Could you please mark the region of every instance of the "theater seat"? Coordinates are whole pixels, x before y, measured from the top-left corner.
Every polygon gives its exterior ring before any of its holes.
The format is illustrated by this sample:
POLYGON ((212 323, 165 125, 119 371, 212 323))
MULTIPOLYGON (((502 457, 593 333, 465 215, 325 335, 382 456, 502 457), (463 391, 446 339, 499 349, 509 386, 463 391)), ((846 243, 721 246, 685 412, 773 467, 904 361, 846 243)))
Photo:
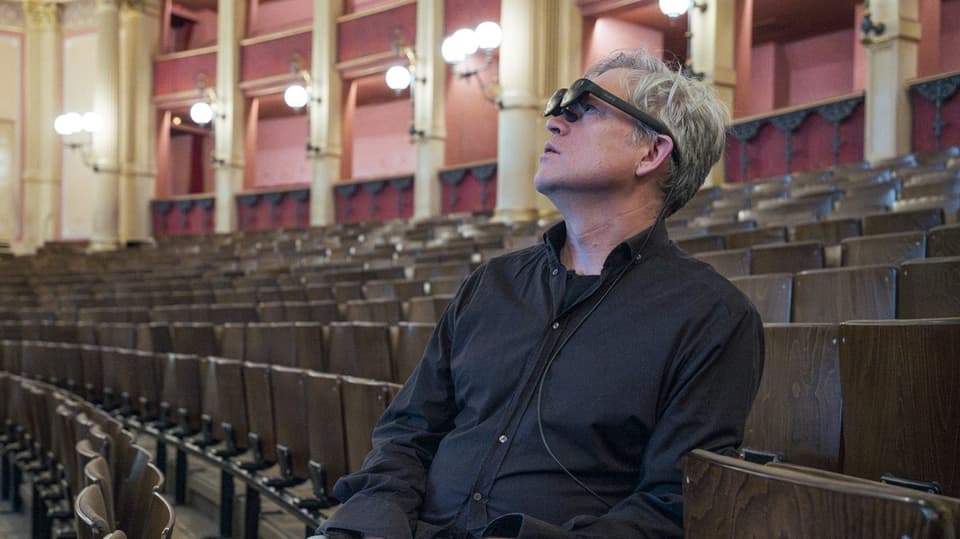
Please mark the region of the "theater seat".
POLYGON ((693 254, 702 252, 717 251, 724 250, 726 247, 725 237, 719 234, 712 234, 708 235, 698 236, 684 239, 680 239, 676 241, 677 246, 686 253, 693 254))
POLYGON ((703 252, 695 255, 696 258, 710 265, 720 274, 728 278, 750 275, 750 260, 751 252, 749 248, 741 249, 730 249, 723 251, 703 252))
POLYGON ((841 471, 841 421, 842 405, 839 375, 839 327, 835 324, 764 324, 765 360, 762 379, 745 428, 743 448, 782 455, 789 462, 828 470, 841 471))
POLYGON ((427 344, 434 331, 435 324, 429 323, 402 322, 391 328, 392 356, 394 360, 396 372, 393 381, 402 384, 406 381, 419 364, 427 344))
POLYGON ((354 472, 359 471, 366 456, 372 450, 371 433, 392 399, 400 389, 399 385, 350 377, 344 377, 342 387, 348 472, 354 472))
POLYGON ((697 449, 682 459, 684 512, 684 536, 690 539, 724 538, 824 538, 873 539, 883 537, 926 539, 949 537, 956 524, 958 505, 954 499, 853 479, 813 469, 755 464, 697 449))
POLYGON ((960 372, 960 318, 939 319, 849 322, 841 326, 840 371, 843 400, 843 470, 845 474, 876 480, 888 473, 900 478, 939 483, 947 496, 960 496, 960 468, 956 464, 956 457, 960 452, 960 418, 957 388, 960 372))
POLYGON ((927 257, 934 257, 960 256, 960 224, 955 224, 951 225, 944 225, 930 229, 928 236, 927 257))
POLYGON ((787 228, 783 226, 771 226, 756 229, 732 232, 726 235, 726 244, 728 250, 749 248, 755 245, 759 245, 775 243, 783 243, 787 241, 787 228))
POLYGON ((305 376, 308 445, 310 458, 308 465, 314 499, 318 500, 318 505, 333 504, 332 485, 347 471, 347 464, 342 395, 342 383, 340 377, 328 374, 308 371, 305 376))
POLYGON ((898 318, 931 318, 960 316, 960 257, 942 257, 940 258, 913 260, 905 262, 901 267, 898 283, 898 318))
POLYGON ((175 513, 172 507, 158 492, 154 492, 150 497, 149 508, 145 518, 144 531, 142 537, 149 539, 171 539, 175 526, 175 513))
POLYGON ((110 523, 109 515, 107 511, 105 498, 99 485, 92 484, 81 490, 76 499, 75 505, 76 517, 76 526, 78 539, 101 539, 111 532, 114 528, 110 523))
POLYGON ((879 319, 893 319, 896 313, 896 291, 897 269, 889 266, 861 266, 807 271, 797 273, 794 277, 794 284, 791 321, 796 322, 814 322, 835 323, 850 320, 879 319))
POLYGON ((924 257, 926 252, 926 236, 924 231, 910 231, 901 233, 881 234, 845 239, 842 243, 842 266, 857 266, 883 264, 890 265, 898 265, 907 260, 924 257))
POLYGON ((390 339, 389 326, 383 323, 367 322, 337 322, 329 324, 329 345, 328 368, 331 373, 385 381, 392 380, 394 370, 390 353, 390 339))
POLYGON ((793 273, 772 273, 764 275, 755 275, 731 278, 730 281, 736 286, 747 296, 757 309, 764 323, 783 323, 790 322, 793 281, 793 273))
POLYGON ((922 230, 927 230, 944 224, 944 211, 940 208, 929 208, 909 211, 891 212, 864 216, 862 220, 863 234, 868 235, 883 234, 922 230))
POLYGON ((775 273, 791 273, 811 269, 819 269, 824 267, 824 251, 822 243, 818 241, 807 241, 782 244, 764 245, 755 246, 751 248, 750 263, 750 271, 752 275, 775 273))

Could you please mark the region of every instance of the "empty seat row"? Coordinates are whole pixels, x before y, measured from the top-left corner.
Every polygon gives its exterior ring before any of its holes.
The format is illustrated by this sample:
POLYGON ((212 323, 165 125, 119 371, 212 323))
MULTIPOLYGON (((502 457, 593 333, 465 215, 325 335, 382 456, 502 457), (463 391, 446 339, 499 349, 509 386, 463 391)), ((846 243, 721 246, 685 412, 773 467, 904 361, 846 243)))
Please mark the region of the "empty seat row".
POLYGON ((960 316, 960 257, 910 260, 897 267, 880 265, 802 271, 796 274, 784 273, 735 277, 730 280, 754 303, 765 322, 838 322, 858 319, 927 318, 960 316))
MULTIPOLYGON (((825 267, 897 264, 916 258, 960 256, 960 225, 950 225, 926 232, 921 230, 870 235, 816 234, 800 235, 789 243, 785 243, 786 227, 748 231, 764 235, 754 237, 757 243, 751 242, 741 247, 727 249, 723 236, 711 235, 678 240, 678 245, 689 253, 715 266, 717 270, 729 278, 752 274, 794 272, 825 267)), ((828 223, 816 223, 820 227, 828 223)))
POLYGON ((901 321, 861 321, 838 324, 765 324, 766 363, 758 393, 747 422, 743 447, 777 455, 788 462, 878 481, 887 476, 934 485, 949 496, 960 497, 960 470, 954 463, 960 444, 955 433, 960 432, 960 416, 955 387, 960 378, 960 365, 955 361, 960 353, 960 318, 901 321))

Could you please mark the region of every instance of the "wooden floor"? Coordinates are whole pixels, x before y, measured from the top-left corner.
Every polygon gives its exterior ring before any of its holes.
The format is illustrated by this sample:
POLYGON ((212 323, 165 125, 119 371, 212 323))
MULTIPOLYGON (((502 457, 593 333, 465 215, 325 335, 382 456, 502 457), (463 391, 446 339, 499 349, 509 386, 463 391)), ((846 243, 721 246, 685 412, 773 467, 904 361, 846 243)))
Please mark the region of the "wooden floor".
POLYGON ((0 537, 7 539, 31 539, 29 514, 25 512, 14 514, 9 513, 9 503, 0 503, 0 537))

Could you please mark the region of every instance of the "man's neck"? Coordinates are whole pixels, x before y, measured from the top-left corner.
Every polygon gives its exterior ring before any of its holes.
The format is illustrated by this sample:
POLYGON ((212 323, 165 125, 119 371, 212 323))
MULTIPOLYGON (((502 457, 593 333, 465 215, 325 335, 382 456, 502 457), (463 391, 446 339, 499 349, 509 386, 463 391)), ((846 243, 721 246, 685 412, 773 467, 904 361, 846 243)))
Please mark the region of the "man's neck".
POLYGON ((601 273, 605 261, 610 252, 619 244, 653 225, 659 208, 649 204, 627 209, 607 207, 605 212, 565 212, 566 240, 560 254, 561 261, 568 269, 572 269, 579 274, 597 275, 601 273))

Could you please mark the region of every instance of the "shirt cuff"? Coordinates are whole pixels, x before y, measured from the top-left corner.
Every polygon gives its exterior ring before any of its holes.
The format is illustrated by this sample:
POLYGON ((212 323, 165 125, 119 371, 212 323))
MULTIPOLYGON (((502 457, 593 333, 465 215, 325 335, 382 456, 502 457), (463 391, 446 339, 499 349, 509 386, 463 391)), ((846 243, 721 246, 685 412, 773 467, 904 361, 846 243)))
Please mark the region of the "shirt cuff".
POLYGON ((319 529, 322 533, 329 529, 338 530, 347 530, 360 533, 365 536, 382 537, 393 539, 413 539, 409 520, 405 512, 396 505, 380 498, 361 494, 357 494, 344 503, 333 515, 322 524, 319 529))

